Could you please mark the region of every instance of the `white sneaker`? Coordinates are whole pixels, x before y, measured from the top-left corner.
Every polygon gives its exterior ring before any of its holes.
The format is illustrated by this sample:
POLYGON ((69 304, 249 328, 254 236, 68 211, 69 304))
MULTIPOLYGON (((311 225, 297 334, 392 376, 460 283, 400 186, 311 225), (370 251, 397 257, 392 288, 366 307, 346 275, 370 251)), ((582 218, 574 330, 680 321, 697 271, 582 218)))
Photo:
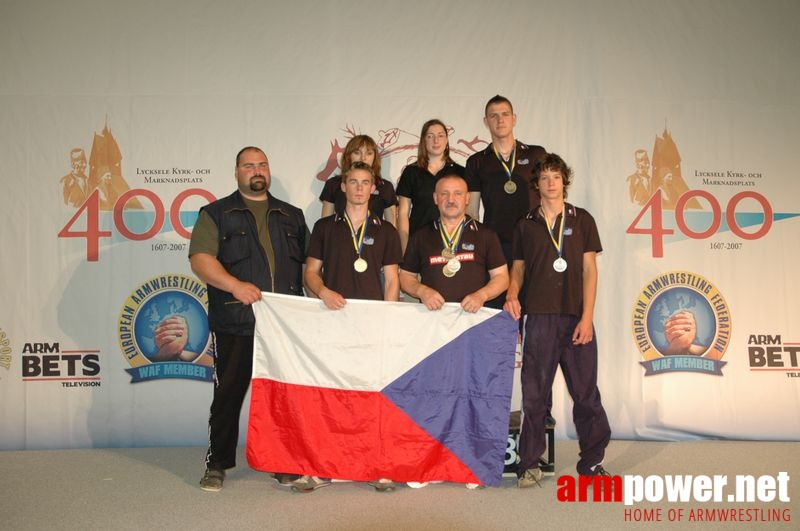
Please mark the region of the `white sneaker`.
POLYGON ((472 490, 480 489, 484 488, 484 486, 480 484, 476 483, 466 483, 465 485, 467 489, 472 490))
POLYGON ((521 477, 519 477, 517 486, 520 488, 529 488, 535 485, 542 488, 541 481, 543 480, 544 476, 540 468, 532 468, 526 470, 521 477))
POLYGON ((420 489, 428 486, 429 482, 407 482, 407 486, 414 489, 420 489))

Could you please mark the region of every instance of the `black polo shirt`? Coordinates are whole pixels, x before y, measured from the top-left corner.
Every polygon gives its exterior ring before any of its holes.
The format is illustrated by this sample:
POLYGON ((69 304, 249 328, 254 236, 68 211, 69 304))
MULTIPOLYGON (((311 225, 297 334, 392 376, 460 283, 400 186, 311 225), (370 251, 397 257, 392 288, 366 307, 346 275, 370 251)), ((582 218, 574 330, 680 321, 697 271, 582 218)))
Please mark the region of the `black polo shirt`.
MULTIPOLYGON (((583 256, 585 252, 601 252, 602 248, 598 231, 593 217, 585 210, 566 203, 565 208, 565 216, 562 257, 568 262, 566 271, 559 273, 553 267, 554 261, 558 258, 558 254, 549 234, 547 223, 538 207, 528 213, 526 217, 517 224, 513 238, 513 260, 524 260, 524 278, 527 285, 524 306, 527 314, 568 314, 581 317, 583 308, 583 256)), ((555 222, 556 232, 553 237, 558 240, 557 232, 561 221, 560 213, 555 222)))
POLYGON ((465 168, 455 163, 445 163, 443 168, 434 175, 426 169, 419 166, 415 163, 405 167, 398 182, 397 189, 397 195, 411 199, 412 206, 409 219, 409 236, 413 235, 416 231, 431 222, 439 218, 439 211, 433 199, 436 181, 443 175, 455 174, 463 176, 465 168))
POLYGON ((436 290, 442 295, 446 302, 459 302, 467 295, 485 286, 489 279, 488 271, 507 264, 495 231, 468 217, 455 255, 461 263, 461 269, 452 277, 445 277, 442 271, 447 262, 442 256, 443 244, 439 230, 439 220, 430 223, 416 232, 410 239, 401 267, 403 270, 420 275, 423 284, 436 290))
POLYGON ((325 286, 339 293, 345 298, 377 300, 383 300, 384 294, 381 272, 383 265, 399 264, 403 258, 398 232, 390 223, 382 222, 376 215, 370 215, 364 225, 366 232, 364 236, 361 256, 368 264, 367 270, 361 273, 355 271, 353 264, 358 257, 347 221, 339 213, 319 219, 315 224, 310 239, 307 255, 323 261, 322 276, 325 286))
POLYGON ((516 162, 511 177, 517 188, 513 194, 507 194, 504 190, 504 185, 508 180, 508 176, 502 164, 495 153, 491 144, 485 149, 470 156, 466 163, 465 176, 468 183, 470 192, 480 192, 484 210, 483 223, 497 232, 501 242, 510 244, 516 222, 539 203, 538 195, 533 187, 533 172, 535 163, 546 155, 545 149, 537 145, 528 145, 516 140, 515 154, 516 162))

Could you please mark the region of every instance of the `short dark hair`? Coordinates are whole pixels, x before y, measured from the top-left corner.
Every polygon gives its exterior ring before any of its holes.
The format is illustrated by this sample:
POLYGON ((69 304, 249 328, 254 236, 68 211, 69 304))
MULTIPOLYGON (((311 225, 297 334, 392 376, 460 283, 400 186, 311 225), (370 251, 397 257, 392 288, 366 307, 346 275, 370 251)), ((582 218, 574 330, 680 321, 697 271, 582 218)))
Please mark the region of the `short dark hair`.
POLYGON ((436 182, 446 178, 454 178, 462 180, 466 183, 468 183, 464 175, 460 174, 455 171, 447 171, 441 175, 437 177, 436 182))
POLYGON ((488 113, 489 106, 502 103, 507 103, 511 109, 513 114, 513 106, 510 100, 503 96, 498 94, 493 97, 489 99, 485 106, 485 111, 484 113, 485 117, 488 113))
POLYGON ((564 198, 567 198, 567 188, 572 183, 573 171, 559 155, 554 153, 548 153, 543 158, 536 162, 534 167, 532 184, 537 194, 540 195, 538 183, 540 176, 543 171, 555 171, 561 173, 563 179, 564 189, 564 198))
POLYGON ((243 148, 237 153, 236 158, 236 164, 237 168, 239 166, 240 158, 242 154, 248 151, 257 151, 261 153, 266 157, 266 153, 261 149, 257 147, 253 146, 248 146, 243 148))

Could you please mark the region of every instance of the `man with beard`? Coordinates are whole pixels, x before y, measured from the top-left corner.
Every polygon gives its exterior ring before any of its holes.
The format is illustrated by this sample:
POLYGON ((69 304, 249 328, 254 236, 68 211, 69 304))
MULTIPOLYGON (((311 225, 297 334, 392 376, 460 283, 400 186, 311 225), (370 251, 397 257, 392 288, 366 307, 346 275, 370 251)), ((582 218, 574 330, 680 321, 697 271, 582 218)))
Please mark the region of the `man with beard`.
MULTIPOLYGON (((269 192, 271 177, 268 158, 260 148, 249 146, 237 153, 235 173, 238 188, 235 192, 202 208, 192 234, 189 253, 192 270, 208 287, 208 312, 209 328, 213 335, 215 354, 215 385, 209 420, 209 446, 206 456, 206 471, 200 483, 202 490, 219 491, 222 487, 226 470, 235 466, 240 410, 251 379, 255 317, 250 305, 260 299, 263 291, 303 296, 302 270, 308 230, 301 210, 272 196, 269 192)), ((287 485, 299 476, 275 473, 278 482, 287 485)))

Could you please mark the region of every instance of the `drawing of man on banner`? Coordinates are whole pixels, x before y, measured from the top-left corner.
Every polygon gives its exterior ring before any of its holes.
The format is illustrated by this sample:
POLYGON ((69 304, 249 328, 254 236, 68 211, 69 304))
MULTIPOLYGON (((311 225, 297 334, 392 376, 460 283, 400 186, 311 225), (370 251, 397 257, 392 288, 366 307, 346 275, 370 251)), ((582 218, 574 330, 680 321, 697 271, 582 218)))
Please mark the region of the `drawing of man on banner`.
POLYGON ((85 172, 87 164, 87 160, 84 150, 76 147, 71 150, 70 155, 71 166, 72 168, 71 172, 60 179, 63 189, 64 204, 70 206, 77 207, 84 203, 88 195, 88 178, 85 172))
POLYGON ((635 152, 635 159, 636 171, 627 178, 629 185, 629 195, 631 202, 641 205, 645 205, 652 195, 650 169, 650 159, 645 149, 637 149, 635 152))

